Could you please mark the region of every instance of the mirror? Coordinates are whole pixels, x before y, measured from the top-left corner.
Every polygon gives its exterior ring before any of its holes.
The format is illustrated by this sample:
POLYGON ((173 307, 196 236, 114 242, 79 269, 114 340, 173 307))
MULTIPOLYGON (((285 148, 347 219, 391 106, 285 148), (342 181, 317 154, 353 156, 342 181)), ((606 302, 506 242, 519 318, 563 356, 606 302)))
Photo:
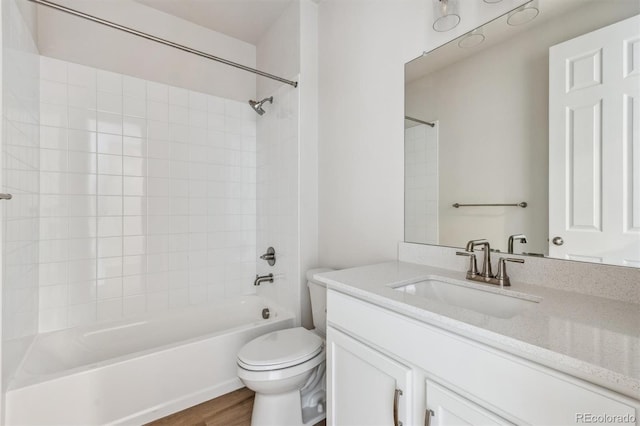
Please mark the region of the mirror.
POLYGON ((522 7, 536 7, 539 13, 528 23, 515 16, 516 10, 417 58, 405 65, 405 242, 462 247, 471 239, 487 238, 494 249, 504 252, 640 267, 640 2, 633 0, 536 0, 522 7))

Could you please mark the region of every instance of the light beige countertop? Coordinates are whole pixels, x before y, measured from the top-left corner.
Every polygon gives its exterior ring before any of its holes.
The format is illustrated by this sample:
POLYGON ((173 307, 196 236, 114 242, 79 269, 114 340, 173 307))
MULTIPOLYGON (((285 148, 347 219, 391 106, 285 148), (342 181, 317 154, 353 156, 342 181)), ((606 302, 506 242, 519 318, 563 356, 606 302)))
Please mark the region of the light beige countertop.
POLYGON ((439 301, 395 290, 391 287, 422 280, 434 275, 465 281, 465 273, 405 262, 394 261, 373 265, 317 274, 314 277, 332 289, 446 330, 602 386, 640 401, 640 305, 552 288, 512 281, 511 287, 503 288, 492 286, 492 291, 507 294, 511 292, 523 293, 543 298, 511 318, 499 318, 458 307, 439 301))

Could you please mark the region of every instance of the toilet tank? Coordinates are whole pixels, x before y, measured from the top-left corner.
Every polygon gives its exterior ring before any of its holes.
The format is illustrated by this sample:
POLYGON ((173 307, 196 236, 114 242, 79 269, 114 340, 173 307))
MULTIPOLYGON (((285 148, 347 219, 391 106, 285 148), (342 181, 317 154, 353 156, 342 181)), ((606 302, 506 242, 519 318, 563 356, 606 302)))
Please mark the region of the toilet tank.
POLYGON ((323 268, 318 268, 307 271, 307 285, 309 289, 314 328, 323 335, 326 335, 326 286, 325 284, 313 279, 313 275, 319 273, 333 271, 333 269, 323 268))

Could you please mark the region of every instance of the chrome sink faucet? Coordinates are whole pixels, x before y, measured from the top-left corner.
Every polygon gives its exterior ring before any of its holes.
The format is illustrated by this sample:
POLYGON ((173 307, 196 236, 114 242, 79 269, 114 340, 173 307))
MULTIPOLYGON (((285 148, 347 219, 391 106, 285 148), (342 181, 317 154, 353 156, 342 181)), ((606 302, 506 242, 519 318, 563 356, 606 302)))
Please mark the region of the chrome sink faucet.
POLYGON ((493 278, 492 271, 490 255, 490 244, 488 240, 484 239, 478 239, 469 241, 466 246, 466 252, 473 253, 476 246, 483 246, 484 256, 481 275, 480 276, 484 278, 493 278))
POLYGON ((514 251, 514 241, 517 241, 523 244, 527 244, 527 240, 526 235, 522 234, 517 234, 509 236, 508 241, 508 253, 513 255, 514 251))
POLYGON ((524 259, 514 258, 499 258, 499 264, 498 273, 494 276, 491 269, 490 248, 489 242, 483 239, 469 241, 466 246, 465 252, 456 252, 456 255, 464 256, 468 256, 470 260, 469 268, 466 275, 467 279, 484 283, 497 285, 505 287, 510 285, 510 280, 506 271, 506 262, 524 263, 524 259), (482 272, 478 273, 476 260, 476 256, 473 249, 477 246, 483 246, 484 254, 482 272))

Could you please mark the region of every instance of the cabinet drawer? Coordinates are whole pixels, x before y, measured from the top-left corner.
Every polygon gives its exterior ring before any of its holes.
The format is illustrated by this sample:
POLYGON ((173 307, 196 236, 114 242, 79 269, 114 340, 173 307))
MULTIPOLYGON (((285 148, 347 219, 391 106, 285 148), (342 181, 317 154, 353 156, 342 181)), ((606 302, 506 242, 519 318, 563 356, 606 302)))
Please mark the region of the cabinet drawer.
POLYGON ((637 418, 638 403, 609 391, 570 376, 494 349, 471 340, 423 323, 335 291, 328 291, 328 318, 329 324, 380 348, 392 354, 404 362, 416 366, 448 387, 512 422, 520 424, 561 425, 576 424, 580 413, 590 413, 595 415, 624 416, 637 418))

